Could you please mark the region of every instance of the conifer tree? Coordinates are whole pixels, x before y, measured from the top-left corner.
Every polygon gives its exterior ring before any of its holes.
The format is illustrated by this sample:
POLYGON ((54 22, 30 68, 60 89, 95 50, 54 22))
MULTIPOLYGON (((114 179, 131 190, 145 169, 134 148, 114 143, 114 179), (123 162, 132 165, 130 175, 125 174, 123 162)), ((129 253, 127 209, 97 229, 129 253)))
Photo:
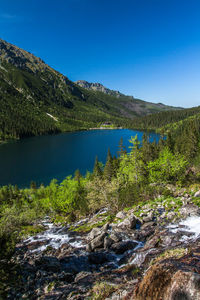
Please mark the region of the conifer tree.
POLYGON ((30 186, 30 187, 32 190, 36 190, 37 188, 36 182, 35 181, 31 181, 30 186))
POLYGON ((120 156, 127 153, 126 148, 123 144, 123 138, 121 137, 119 144, 118 148, 119 146, 118 156, 120 156))
POLYGON ((167 143, 166 143, 168 148, 169 148, 170 151, 174 152, 174 140, 172 136, 172 134, 170 131, 167 136, 167 143))
POLYGON ((79 169, 77 169, 74 174, 74 179, 79 182, 81 177, 82 177, 82 176, 79 169))
POLYGON ((102 172, 99 161, 98 162, 98 157, 96 156, 95 162, 93 170, 93 173, 94 177, 101 177, 102 176, 102 172))
POLYGON ((108 149, 108 151, 106 163, 104 169, 104 178, 110 181, 111 181, 112 178, 114 174, 113 161, 113 159, 110 152, 110 149, 108 149))
POLYGON ((142 141, 142 145, 141 150, 143 158, 144 163, 146 163, 150 160, 152 159, 152 149, 148 138, 145 132, 143 135, 142 141))

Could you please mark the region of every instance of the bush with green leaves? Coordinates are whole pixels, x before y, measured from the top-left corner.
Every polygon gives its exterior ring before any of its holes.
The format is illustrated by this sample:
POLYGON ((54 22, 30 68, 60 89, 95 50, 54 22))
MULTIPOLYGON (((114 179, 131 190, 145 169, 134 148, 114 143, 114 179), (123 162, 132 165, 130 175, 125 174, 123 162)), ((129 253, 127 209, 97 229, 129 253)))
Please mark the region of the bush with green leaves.
POLYGON ((165 147, 160 153, 158 159, 151 161, 148 164, 149 176, 149 181, 152 183, 182 183, 185 178, 186 174, 185 174, 187 166, 188 166, 188 162, 184 157, 184 156, 177 153, 178 154, 174 154, 168 149, 170 148, 165 147))

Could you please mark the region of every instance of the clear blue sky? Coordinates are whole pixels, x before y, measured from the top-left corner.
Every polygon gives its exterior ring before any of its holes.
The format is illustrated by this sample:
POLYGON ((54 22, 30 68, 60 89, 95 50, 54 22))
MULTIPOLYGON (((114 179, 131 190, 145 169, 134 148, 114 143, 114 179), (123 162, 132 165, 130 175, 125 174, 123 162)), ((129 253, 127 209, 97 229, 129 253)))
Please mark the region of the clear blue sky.
POLYGON ((92 82, 99 82, 112 89, 150 101, 180 106, 188 107, 200 105, 200 0, 85 0, 0 0, 0 37, 40 57, 51 66, 67 76, 71 80, 83 79, 92 82))

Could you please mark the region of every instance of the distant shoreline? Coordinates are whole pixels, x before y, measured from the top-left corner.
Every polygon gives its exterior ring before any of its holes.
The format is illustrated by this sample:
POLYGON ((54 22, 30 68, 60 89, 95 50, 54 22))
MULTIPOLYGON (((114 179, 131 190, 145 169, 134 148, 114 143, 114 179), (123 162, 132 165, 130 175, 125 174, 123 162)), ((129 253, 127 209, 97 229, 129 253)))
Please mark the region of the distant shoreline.
POLYGON ((110 128, 106 127, 100 127, 96 128, 89 128, 89 130, 104 130, 104 129, 108 130, 119 129, 123 129, 123 127, 111 127, 113 128, 109 127, 110 128))

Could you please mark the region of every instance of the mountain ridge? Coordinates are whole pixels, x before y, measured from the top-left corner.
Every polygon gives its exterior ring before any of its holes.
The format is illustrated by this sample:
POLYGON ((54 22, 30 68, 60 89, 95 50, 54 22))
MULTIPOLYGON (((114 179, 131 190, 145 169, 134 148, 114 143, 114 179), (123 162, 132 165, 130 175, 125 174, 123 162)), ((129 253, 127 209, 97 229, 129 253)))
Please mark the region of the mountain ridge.
MULTIPOLYGON (((132 95, 128 95, 124 94, 119 91, 110 89, 106 87, 102 84, 98 82, 89 82, 85 80, 78 80, 74 82, 81 87, 82 87, 89 90, 98 91, 103 92, 103 93, 116 96, 117 98, 122 97, 128 97, 131 99, 138 99, 132 95)), ((160 106, 161 107, 172 107, 174 106, 167 105, 160 102, 159 103, 155 103, 150 101, 141 100, 141 99, 139 100, 143 101, 160 106)), ((182 109, 182 107, 175 107, 178 109, 182 109)))
MULTIPOLYGON (((52 68, 41 59, 30 53, 1 39, 0 40, 0 99, 1 103, 0 110, 0 140, 4 140, 10 138, 21 138, 27 136, 58 132, 88 129, 92 127, 98 127, 107 120, 116 126, 127 127, 127 121, 138 116, 143 116, 152 113, 165 110, 173 110, 177 108, 152 103, 124 95, 119 92, 113 91, 112 94, 107 94, 102 91, 86 89, 71 81, 65 76, 52 68)), ((99 84, 101 90, 103 86, 99 84)))

